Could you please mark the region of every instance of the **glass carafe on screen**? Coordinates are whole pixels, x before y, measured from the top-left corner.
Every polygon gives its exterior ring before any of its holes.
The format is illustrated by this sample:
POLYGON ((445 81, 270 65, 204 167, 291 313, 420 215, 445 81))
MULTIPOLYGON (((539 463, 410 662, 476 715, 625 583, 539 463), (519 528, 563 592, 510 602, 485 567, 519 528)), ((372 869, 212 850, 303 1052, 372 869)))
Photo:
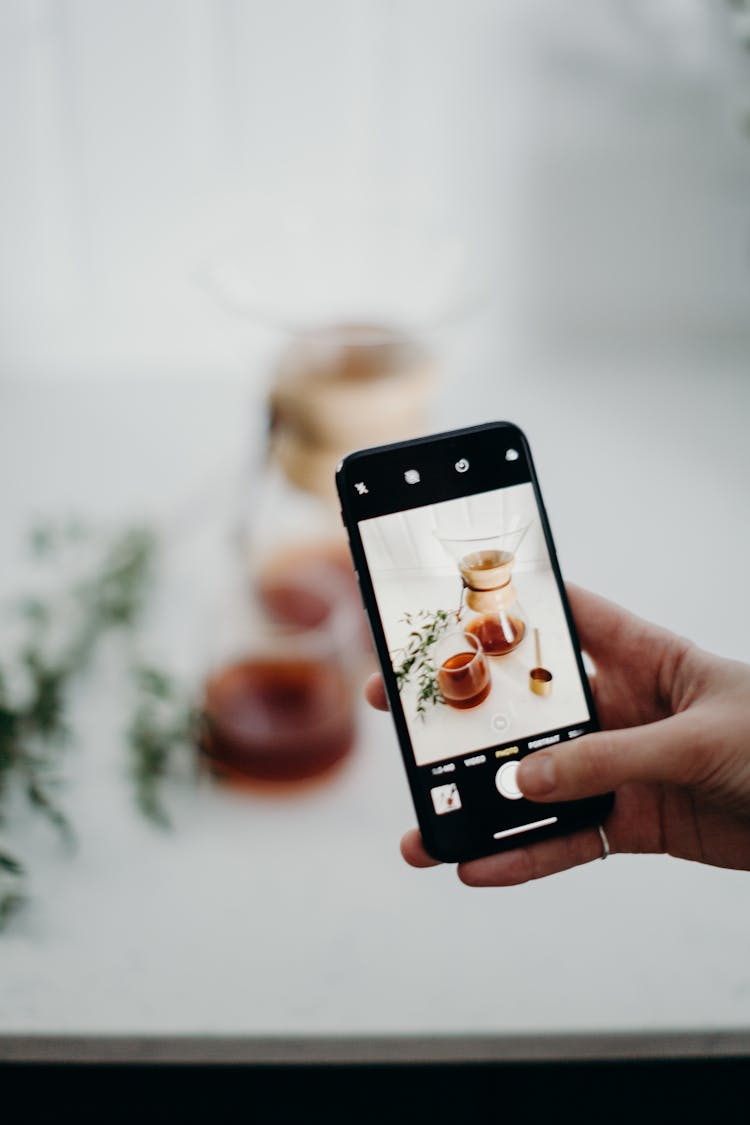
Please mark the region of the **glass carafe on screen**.
POLYGON ((476 636, 487 656, 501 656, 511 652, 520 644, 526 634, 526 619, 518 600, 512 577, 518 549, 529 528, 528 524, 511 531, 503 531, 470 537, 453 537, 436 531, 437 538, 456 563, 461 583, 459 615, 462 627, 469 635, 476 636))

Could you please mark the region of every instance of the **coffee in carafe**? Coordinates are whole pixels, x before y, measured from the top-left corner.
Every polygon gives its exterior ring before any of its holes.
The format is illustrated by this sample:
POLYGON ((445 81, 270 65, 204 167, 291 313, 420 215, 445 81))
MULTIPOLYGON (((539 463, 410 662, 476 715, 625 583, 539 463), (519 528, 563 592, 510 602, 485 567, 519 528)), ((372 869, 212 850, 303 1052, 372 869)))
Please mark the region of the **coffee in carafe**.
POLYGON ((491 656, 505 655, 513 650, 521 641, 525 633, 525 623, 517 607, 517 598, 510 579, 516 554, 506 550, 491 548, 469 552, 459 560, 459 569, 464 585, 464 601, 469 610, 474 611, 472 615, 467 615, 466 631, 478 639, 486 653, 491 656))
POLYGON ((468 709, 478 706, 487 698, 491 687, 490 673, 482 646, 477 637, 463 632, 454 632, 440 639, 435 646, 432 659, 437 671, 437 683, 444 702, 457 709, 468 709))
POLYGON ((301 781, 327 772, 347 756, 354 740, 354 716, 351 688, 342 669, 331 662, 310 657, 270 655, 240 660, 222 669, 207 682, 205 693, 202 748, 215 773, 227 780, 277 782, 301 781))

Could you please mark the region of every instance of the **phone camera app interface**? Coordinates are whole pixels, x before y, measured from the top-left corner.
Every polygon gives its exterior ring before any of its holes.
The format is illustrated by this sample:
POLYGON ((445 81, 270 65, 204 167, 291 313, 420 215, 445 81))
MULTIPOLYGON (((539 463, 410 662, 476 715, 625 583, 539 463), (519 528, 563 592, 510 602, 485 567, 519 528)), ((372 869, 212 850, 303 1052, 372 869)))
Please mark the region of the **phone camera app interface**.
POLYGON ((548 550, 532 484, 528 482, 366 519, 359 526, 415 763, 428 777, 435 815, 459 812, 468 777, 482 771, 495 800, 512 803, 522 797, 515 783, 516 764, 525 753, 581 733, 590 717, 574 648, 548 550), (454 772, 449 784, 437 777, 450 769, 454 772))

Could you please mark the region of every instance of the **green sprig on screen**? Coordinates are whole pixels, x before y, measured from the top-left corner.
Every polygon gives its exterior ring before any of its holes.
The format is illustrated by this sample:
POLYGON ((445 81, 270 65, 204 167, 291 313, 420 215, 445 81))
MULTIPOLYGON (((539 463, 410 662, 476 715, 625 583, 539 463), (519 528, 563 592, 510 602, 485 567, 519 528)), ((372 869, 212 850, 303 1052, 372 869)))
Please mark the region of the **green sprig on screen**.
POLYGON ((434 611, 424 610, 404 614, 402 621, 411 628, 405 646, 397 650, 398 658, 394 665, 399 693, 409 682, 416 681, 417 692, 416 711, 421 720, 425 720, 429 707, 445 703, 438 684, 437 672, 431 659, 431 649, 439 638, 458 621, 458 612, 439 609, 434 611))

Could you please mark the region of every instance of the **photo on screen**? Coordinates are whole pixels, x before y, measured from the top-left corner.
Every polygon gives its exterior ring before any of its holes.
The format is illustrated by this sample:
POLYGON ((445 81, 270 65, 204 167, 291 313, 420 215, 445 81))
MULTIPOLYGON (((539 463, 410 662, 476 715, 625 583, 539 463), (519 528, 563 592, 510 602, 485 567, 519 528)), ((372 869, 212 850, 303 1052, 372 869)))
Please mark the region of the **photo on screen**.
POLYGON ((575 653, 551 563, 532 485, 526 483, 361 521, 359 527, 416 762, 420 767, 588 721, 589 713, 579 675, 575 653))

